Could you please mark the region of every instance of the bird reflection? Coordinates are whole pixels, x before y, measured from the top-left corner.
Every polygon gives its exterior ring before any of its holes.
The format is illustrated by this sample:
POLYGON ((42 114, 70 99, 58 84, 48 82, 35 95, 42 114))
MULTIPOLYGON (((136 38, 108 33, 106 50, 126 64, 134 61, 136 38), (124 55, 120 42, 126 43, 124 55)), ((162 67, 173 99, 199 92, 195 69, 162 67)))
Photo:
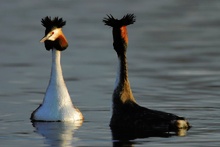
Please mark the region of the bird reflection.
POLYGON ((180 129, 175 132, 171 132, 163 130, 153 130, 153 129, 149 131, 150 130, 144 130, 126 129, 119 128, 115 129, 111 128, 113 144, 113 147, 131 147, 135 144, 138 143, 134 140, 137 139, 153 137, 157 137, 168 138, 174 136, 185 136, 187 132, 187 129, 180 129))
POLYGON ((46 144, 52 147, 72 147, 72 142, 74 138, 73 133, 74 135, 74 131, 78 129, 82 124, 82 121, 80 121, 75 123, 71 122, 33 122, 33 126, 35 127, 35 132, 41 135, 45 138, 45 144, 46 144))

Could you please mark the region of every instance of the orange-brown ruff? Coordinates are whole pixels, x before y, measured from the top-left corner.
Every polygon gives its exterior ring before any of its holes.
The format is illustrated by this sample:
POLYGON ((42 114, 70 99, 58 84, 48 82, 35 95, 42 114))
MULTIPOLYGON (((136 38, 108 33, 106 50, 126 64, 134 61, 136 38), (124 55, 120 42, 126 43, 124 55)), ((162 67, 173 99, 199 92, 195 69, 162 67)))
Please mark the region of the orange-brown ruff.
POLYGON ((182 117, 173 114, 150 109, 139 106, 136 102, 131 90, 128 78, 128 73, 127 64, 126 53, 128 42, 128 38, 126 26, 135 23, 135 16, 132 14, 127 14, 120 20, 116 19, 111 15, 107 15, 107 18, 104 18, 103 21, 106 25, 110 26, 114 29, 112 30, 113 36, 113 46, 118 56, 119 64, 116 80, 115 87, 113 94, 113 112, 110 123, 110 127, 113 129, 115 128, 138 129, 142 129, 152 131, 158 130, 159 131, 175 131, 179 129, 187 129, 190 127, 188 122, 182 117))

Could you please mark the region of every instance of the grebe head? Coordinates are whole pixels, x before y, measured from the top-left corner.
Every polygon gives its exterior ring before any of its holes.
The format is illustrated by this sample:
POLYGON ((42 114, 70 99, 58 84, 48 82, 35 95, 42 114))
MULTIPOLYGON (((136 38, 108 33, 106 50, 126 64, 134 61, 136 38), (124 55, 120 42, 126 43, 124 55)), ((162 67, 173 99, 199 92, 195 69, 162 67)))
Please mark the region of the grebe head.
POLYGON ((45 47, 49 52, 49 50, 54 48, 61 51, 65 50, 68 46, 68 44, 67 40, 62 31, 62 28, 66 23, 67 22, 62 20, 64 19, 56 17, 52 19, 50 19, 52 18, 47 16, 41 20, 42 24, 46 29, 45 31, 45 35, 40 41, 40 42, 44 42, 45 46, 45 47))
POLYGON ((114 48, 118 55, 124 54, 126 51, 128 42, 128 38, 126 26, 134 23, 135 22, 135 18, 134 14, 128 14, 124 16, 123 17, 123 18, 119 20, 114 18, 111 14, 106 16, 108 17, 106 18, 104 18, 103 21, 105 24, 113 28, 112 32, 113 34, 113 44, 114 48))

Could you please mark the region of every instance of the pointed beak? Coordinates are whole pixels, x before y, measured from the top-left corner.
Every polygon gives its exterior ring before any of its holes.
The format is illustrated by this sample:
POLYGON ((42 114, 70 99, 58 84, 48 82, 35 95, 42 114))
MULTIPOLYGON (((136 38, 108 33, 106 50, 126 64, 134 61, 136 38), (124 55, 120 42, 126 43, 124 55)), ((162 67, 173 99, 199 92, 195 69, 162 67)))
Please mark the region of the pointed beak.
POLYGON ((44 37, 39 41, 42 43, 46 41, 46 40, 50 37, 46 36, 44 37))
POLYGON ((50 36, 51 38, 52 34, 48 33, 47 35, 43 37, 40 41, 41 43, 44 42, 49 39, 50 36))

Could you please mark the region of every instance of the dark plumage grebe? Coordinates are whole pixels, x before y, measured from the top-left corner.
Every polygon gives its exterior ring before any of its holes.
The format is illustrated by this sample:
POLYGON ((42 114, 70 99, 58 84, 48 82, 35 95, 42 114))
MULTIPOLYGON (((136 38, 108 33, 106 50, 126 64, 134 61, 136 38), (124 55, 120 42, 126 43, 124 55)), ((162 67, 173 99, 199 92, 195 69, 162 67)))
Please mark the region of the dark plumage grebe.
POLYGON ((127 14, 120 20, 116 19, 111 15, 107 15, 107 18, 104 18, 103 21, 105 24, 113 28, 113 47, 117 54, 119 63, 113 95, 113 112, 110 123, 110 127, 114 129, 115 128, 125 128, 138 129, 168 131, 176 130, 181 129, 187 129, 190 127, 188 122, 182 117, 177 116, 173 114, 149 109, 138 105, 133 95, 132 91, 130 87, 128 76, 128 68, 127 64, 126 53, 128 42, 128 38, 126 26, 135 23, 135 16, 132 14, 127 14))
POLYGON ((52 19, 50 17, 46 17, 42 19, 42 25, 46 28, 45 35, 40 42, 44 42, 45 46, 45 47, 48 51, 52 49, 52 65, 51 72, 50 81, 45 94, 43 102, 31 115, 31 120, 34 121, 76 121, 83 120, 83 116, 81 112, 75 107, 74 106, 71 99, 62 74, 62 70, 60 62, 61 51, 65 50, 68 46, 68 44, 67 40, 62 31, 62 27, 67 23, 61 18, 55 17, 56 18, 52 19))

